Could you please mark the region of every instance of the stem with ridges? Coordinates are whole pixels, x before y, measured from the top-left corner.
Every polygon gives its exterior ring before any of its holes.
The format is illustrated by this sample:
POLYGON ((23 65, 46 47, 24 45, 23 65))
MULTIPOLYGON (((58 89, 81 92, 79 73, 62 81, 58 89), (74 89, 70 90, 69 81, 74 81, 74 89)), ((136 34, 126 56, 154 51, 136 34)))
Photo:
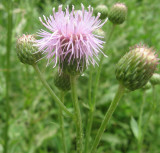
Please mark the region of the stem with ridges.
POLYGON ((140 153, 141 152, 142 144, 142 118, 144 107, 145 101, 146 91, 143 91, 143 98, 140 110, 139 118, 138 123, 139 134, 138 141, 138 152, 140 153))
POLYGON ((67 113, 70 117, 75 117, 73 115, 66 107, 59 99, 50 87, 44 78, 42 74, 39 69, 37 64, 33 65, 32 65, 35 70, 36 71, 39 78, 44 86, 50 94, 55 101, 61 108, 61 109, 67 113))
POLYGON ((82 153, 83 145, 83 136, 82 123, 81 114, 78 101, 77 92, 76 80, 76 76, 71 76, 70 78, 71 86, 72 96, 73 102, 75 113, 75 121, 77 133, 77 153, 82 153))
POLYGON ((8 18, 7 35, 7 40, 6 47, 7 49, 6 58, 7 56, 6 61, 7 61, 6 64, 6 70, 7 68, 6 77, 6 100, 5 104, 6 116, 5 124, 4 135, 4 153, 8 153, 8 145, 9 139, 8 135, 9 125, 10 113, 11 115, 10 111, 9 96, 9 92, 10 76, 10 53, 11 49, 12 35, 12 0, 10 0, 8 3, 8 18))
POLYGON ((152 85, 152 106, 149 113, 148 117, 144 125, 142 137, 141 143, 143 143, 145 133, 146 133, 148 125, 149 125, 149 122, 156 108, 156 104, 155 93, 155 87, 156 86, 152 85))
POLYGON ((96 151, 96 149, 99 143, 103 133, 104 133, 104 129, 105 130, 108 123, 111 117, 117 106, 120 99, 124 93, 125 88, 124 86, 120 84, 117 92, 114 98, 114 99, 110 105, 108 110, 105 115, 104 120, 102 122, 97 134, 92 146, 91 151, 91 153, 95 153, 96 151))
MULTIPOLYGON (((86 133, 85 148, 85 153, 89 152, 88 151, 89 140, 92 127, 93 119, 94 112, 95 108, 96 95, 98 87, 100 75, 102 67, 104 57, 105 56, 101 55, 99 66, 98 71, 96 75, 95 84, 93 92, 93 101, 91 101, 91 90, 92 86, 91 81, 92 83, 92 76, 93 68, 92 66, 90 71, 89 78, 89 91, 88 96, 89 94, 89 100, 90 110, 87 124, 86 133)), ((107 40, 107 44, 111 38, 112 35, 115 28, 115 24, 114 26, 113 24, 112 29, 109 36, 107 40)))
MULTIPOLYGON (((67 153, 67 151, 65 139, 65 135, 64 124, 63 115, 61 107, 59 107, 59 115, 60 127, 62 138, 63 149, 64 153, 67 153)), ((64 105, 64 93, 65 92, 61 91, 61 96, 60 94, 61 100, 61 101, 64 105)))

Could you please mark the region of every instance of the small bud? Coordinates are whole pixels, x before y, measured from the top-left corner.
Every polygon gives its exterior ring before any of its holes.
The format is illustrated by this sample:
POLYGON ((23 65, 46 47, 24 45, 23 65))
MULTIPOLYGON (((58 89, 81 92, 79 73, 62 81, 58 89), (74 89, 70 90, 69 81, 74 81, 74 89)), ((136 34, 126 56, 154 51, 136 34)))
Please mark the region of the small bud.
POLYGON ((116 3, 116 4, 112 6, 109 12, 108 16, 110 21, 114 24, 121 24, 126 20, 127 12, 127 8, 125 4, 120 3, 116 3))
POLYGON ((116 67, 116 76, 117 80, 127 88, 132 91, 143 87, 149 80, 153 74, 155 70, 158 63, 158 59, 154 52, 153 53, 152 48, 148 48, 144 46, 136 46, 136 47, 132 49, 121 58, 118 63, 116 67))
POLYGON ((101 13, 100 19, 106 19, 108 16, 108 7, 105 5, 98 5, 95 9, 96 16, 98 13, 101 13))
POLYGON ((37 47, 33 46, 34 43, 36 39, 35 38, 33 35, 27 35, 23 34, 23 36, 19 38, 18 37, 16 48, 17 46, 17 55, 19 59, 22 63, 31 65, 35 64, 37 60, 39 60, 42 56, 40 52, 36 52, 38 51, 37 47))
POLYGON ((106 34, 105 33, 102 29, 96 29, 93 33, 93 34, 103 37, 101 38, 105 38, 106 34))
POLYGON ((151 84, 154 85, 160 84, 160 74, 154 73, 150 80, 151 84))
POLYGON ((142 87, 142 91, 143 89, 144 91, 150 89, 151 87, 151 83, 150 82, 146 82, 148 83, 142 87))
POLYGON ((62 73, 61 74, 57 73, 54 78, 54 83, 55 85, 59 90, 66 91, 70 90, 71 86, 70 85, 70 76, 68 74, 62 73))

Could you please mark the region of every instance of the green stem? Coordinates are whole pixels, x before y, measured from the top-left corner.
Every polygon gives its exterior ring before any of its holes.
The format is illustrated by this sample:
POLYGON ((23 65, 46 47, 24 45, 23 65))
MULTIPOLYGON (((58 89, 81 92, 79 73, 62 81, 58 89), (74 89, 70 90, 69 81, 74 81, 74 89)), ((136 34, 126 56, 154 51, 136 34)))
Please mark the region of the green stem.
MULTIPOLYGON (((67 153, 67 151, 65 139, 65 134, 64 130, 65 132, 64 128, 64 124, 63 115, 61 107, 59 107, 59 116, 60 124, 60 128, 62 136, 62 141, 64 153, 67 153)), ((62 103, 64 103, 64 93, 65 92, 61 91, 61 97, 60 95, 62 103)))
POLYGON ((124 92, 125 88, 124 86, 120 84, 117 92, 114 98, 114 99, 110 105, 109 109, 108 110, 105 115, 104 120, 102 122, 97 134, 92 146, 91 151, 91 153, 95 153, 96 151, 96 149, 99 143, 103 133, 106 128, 107 125, 110 119, 118 104, 118 103, 124 92))
POLYGON ((4 137, 4 153, 8 153, 8 145, 9 139, 8 135, 9 125, 10 113, 11 115, 10 111, 9 96, 9 92, 10 76, 10 54, 11 50, 12 34, 12 0, 10 0, 8 3, 8 18, 7 35, 7 41, 6 46, 7 50, 6 57, 6 70, 7 68, 6 77, 6 100, 5 104, 6 116, 5 122, 4 137))
POLYGON ((61 109, 65 111, 69 116, 74 117, 72 113, 69 111, 68 110, 66 107, 59 99, 50 87, 44 78, 42 74, 39 69, 37 64, 33 65, 32 65, 35 70, 36 71, 39 78, 44 86, 50 94, 55 101, 59 106, 60 108, 61 106, 61 109))
POLYGON ((82 153, 83 143, 83 136, 82 123, 81 114, 78 102, 77 92, 76 81, 76 76, 71 76, 70 79, 71 85, 72 95, 73 101, 75 112, 75 120, 76 124, 77 136, 77 153, 82 153))
MULTIPOLYGON (((104 58, 104 57, 101 53, 100 61, 97 73, 96 74, 95 86, 93 92, 93 102, 92 109, 94 110, 95 109, 95 105, 97 92, 99 81, 101 71, 104 58)), ((106 41, 108 44, 110 40, 114 31, 116 25, 113 24, 112 28, 107 40, 106 41)))
MULTIPOLYGON (((95 107, 96 98, 97 92, 99 81, 100 76, 103 62, 104 56, 102 55, 101 54, 100 61, 97 73, 96 72, 96 76, 95 83, 93 93, 93 101, 91 100, 91 96, 92 82, 92 78, 93 68, 92 66, 90 71, 89 78, 89 91, 88 96, 89 94, 89 101, 90 109, 87 125, 86 132, 85 147, 85 153, 89 152, 88 151, 89 140, 92 127, 93 119, 93 118, 95 107)), ((107 44, 109 42, 112 36, 113 32, 115 28, 115 24, 114 26, 113 24, 112 29, 109 36, 107 40, 107 44)))
POLYGON ((155 93, 155 86, 152 85, 152 105, 147 119, 144 125, 142 138, 142 142, 143 142, 144 136, 147 130, 148 125, 149 127, 149 122, 156 108, 156 104, 155 93))
POLYGON ((140 110, 139 118, 138 123, 139 134, 138 143, 138 152, 141 153, 142 143, 142 119, 144 108, 145 101, 146 93, 147 92, 143 91, 143 98, 140 110))
POLYGON ((88 148, 90 140, 90 135, 93 121, 93 117, 94 113, 93 115, 94 111, 91 109, 88 116, 88 120, 87 124, 86 133, 85 146, 85 153, 89 152, 88 151, 88 148))
POLYGON ((93 70, 93 66, 89 67, 92 68, 90 70, 89 77, 89 81, 88 79, 89 83, 88 85, 89 85, 88 95, 89 101, 89 105, 91 109, 92 103, 92 96, 91 98, 92 94, 91 95, 92 91, 92 76, 93 70))

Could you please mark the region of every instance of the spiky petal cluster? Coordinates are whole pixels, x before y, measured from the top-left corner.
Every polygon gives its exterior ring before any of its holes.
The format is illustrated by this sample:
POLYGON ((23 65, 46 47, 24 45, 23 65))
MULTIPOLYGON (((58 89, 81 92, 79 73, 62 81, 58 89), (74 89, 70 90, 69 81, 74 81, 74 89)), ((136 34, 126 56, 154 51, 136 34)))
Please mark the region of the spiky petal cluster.
POLYGON ((19 59, 22 63, 32 65, 36 63, 42 56, 40 52, 36 52, 38 51, 38 48, 34 46, 33 45, 36 39, 35 38, 33 35, 27 35, 23 34, 23 36, 22 36, 17 39, 17 43, 16 45, 17 49, 16 52, 17 50, 17 55, 19 59))
POLYGON ((35 45, 38 46, 40 52, 48 54, 46 56, 48 60, 48 64, 52 63, 50 62, 54 62, 54 68, 57 64, 59 59, 59 65, 63 65, 63 60, 67 61, 68 66, 69 65, 76 61, 77 63, 77 70, 79 69, 79 65, 82 60, 84 63, 80 65, 82 65, 86 64, 86 68, 90 63, 94 65, 98 62, 94 59, 95 56, 98 60, 98 53, 100 52, 104 53, 100 50, 104 47, 102 45, 104 42, 100 39, 101 37, 97 35, 93 34, 93 31, 102 27, 107 20, 107 18, 103 24, 100 19, 99 21, 100 13, 98 13, 97 17, 92 16, 93 12, 93 8, 89 6, 87 11, 85 10, 83 4, 82 6, 82 10, 79 10, 75 11, 73 5, 71 13, 70 11, 69 13, 69 8, 67 5, 66 12, 62 11, 62 5, 60 5, 58 11, 59 12, 55 12, 55 8, 53 8, 53 14, 48 17, 43 16, 44 20, 44 21, 40 18, 41 23, 51 32, 44 31, 46 30, 42 30, 37 34, 42 38, 39 40, 37 40, 35 45))
POLYGON ((116 70, 116 77, 119 81, 122 84, 127 88, 130 90, 135 90, 144 86, 149 80, 153 74, 155 70, 159 60, 153 51, 153 49, 145 46, 141 46, 141 45, 133 48, 121 58, 117 65, 116 70))

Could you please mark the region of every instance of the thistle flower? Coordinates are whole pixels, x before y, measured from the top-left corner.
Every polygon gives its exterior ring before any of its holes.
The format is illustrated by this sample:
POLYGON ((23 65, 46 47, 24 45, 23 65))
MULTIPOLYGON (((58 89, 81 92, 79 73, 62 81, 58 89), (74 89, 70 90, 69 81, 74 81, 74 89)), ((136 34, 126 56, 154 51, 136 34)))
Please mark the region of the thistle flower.
POLYGON ((35 38, 33 35, 27 35, 23 34, 23 36, 22 36, 17 39, 17 43, 16 45, 17 49, 16 52, 17 50, 17 55, 19 59, 22 63, 32 65, 36 63, 42 56, 40 52, 36 52, 38 51, 38 48, 34 46, 33 45, 36 39, 35 38))
POLYGON ((104 42, 104 41, 100 40, 101 36, 99 36, 92 33, 97 29, 101 28, 107 20, 107 18, 102 24, 100 19, 99 21, 100 13, 98 13, 97 17, 92 16, 93 12, 93 8, 90 6, 88 7, 88 11, 85 10, 83 4, 82 5, 82 10, 75 11, 73 6, 72 5, 72 10, 73 11, 69 12, 69 8, 67 5, 66 12, 62 11, 62 5, 59 6, 58 12, 55 12, 55 8, 53 8, 53 14, 48 17, 43 16, 44 20, 44 21, 40 18, 39 18, 41 22, 50 32, 48 32, 44 30, 40 30, 40 32, 38 32, 38 36, 42 38, 41 39, 36 41, 35 45, 39 47, 39 52, 45 53, 48 60, 47 66, 48 65, 53 62, 54 62, 54 68, 58 63, 59 67, 59 68, 63 69, 64 64, 66 68, 66 64, 67 65, 72 67, 76 62, 76 71, 82 71, 83 66, 84 67, 88 67, 89 64, 93 64, 93 65, 97 64, 96 59, 95 61, 94 57, 98 59, 98 54, 99 52, 104 53, 100 50, 104 47, 102 46, 104 42))
POLYGON ((141 45, 133 48, 121 58, 117 65, 116 70, 116 76, 117 80, 127 88, 130 90, 135 90, 139 88, 142 88, 149 80, 153 74, 155 70, 159 60, 153 51, 153 49, 145 46, 141 46, 141 45))

